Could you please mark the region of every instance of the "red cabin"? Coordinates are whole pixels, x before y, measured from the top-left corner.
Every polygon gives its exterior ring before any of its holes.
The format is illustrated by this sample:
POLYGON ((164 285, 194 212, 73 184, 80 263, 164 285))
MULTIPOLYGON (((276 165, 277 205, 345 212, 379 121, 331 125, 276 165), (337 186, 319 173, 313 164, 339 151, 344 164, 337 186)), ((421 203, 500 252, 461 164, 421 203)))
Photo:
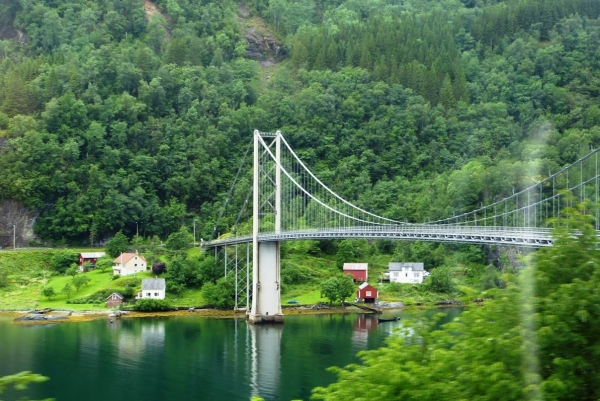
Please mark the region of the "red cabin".
POLYGON ((357 300, 367 303, 374 303, 378 297, 378 290, 369 284, 370 283, 365 282, 359 286, 357 290, 356 295, 357 300))
POLYGON ((366 282, 368 278, 368 263, 344 263, 343 268, 343 274, 350 274, 355 282, 366 282))
POLYGON ((89 262, 94 266, 99 258, 106 256, 105 252, 83 252, 79 254, 79 264, 78 262, 79 267, 83 267, 84 262, 89 262))

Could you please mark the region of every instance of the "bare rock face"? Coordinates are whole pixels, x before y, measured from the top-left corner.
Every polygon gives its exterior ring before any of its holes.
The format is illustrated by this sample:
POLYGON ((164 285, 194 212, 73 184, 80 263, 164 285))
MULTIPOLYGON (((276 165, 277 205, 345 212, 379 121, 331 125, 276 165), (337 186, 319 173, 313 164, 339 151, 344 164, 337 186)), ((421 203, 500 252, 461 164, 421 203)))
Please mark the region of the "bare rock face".
POLYGON ((6 40, 13 39, 21 43, 27 43, 27 35, 23 32, 16 29, 9 23, 5 24, 0 24, 0 40, 6 40))
POLYGON ((246 49, 246 56, 251 59, 261 62, 270 61, 274 63, 276 59, 285 55, 282 48, 281 44, 273 34, 266 30, 257 30, 257 28, 253 26, 249 26, 244 33, 244 38, 247 44, 246 49))
POLYGON ((17 31, 10 25, 0 25, 0 40, 11 39, 17 38, 19 35, 17 31))
POLYGON ((243 32, 244 39, 246 43, 246 57, 259 62, 264 66, 270 65, 276 63, 281 58, 285 56, 285 49, 281 42, 276 37, 266 26, 264 22, 258 17, 254 16, 250 16, 248 9, 244 3, 240 3, 238 9, 238 16, 243 32))
POLYGON ((33 229, 37 215, 38 214, 28 209, 19 202, 12 200, 5 200, 0 206, 0 247, 4 248, 13 247, 13 239, 15 242, 16 247, 24 247, 29 245, 30 241, 38 240, 35 235, 33 229))

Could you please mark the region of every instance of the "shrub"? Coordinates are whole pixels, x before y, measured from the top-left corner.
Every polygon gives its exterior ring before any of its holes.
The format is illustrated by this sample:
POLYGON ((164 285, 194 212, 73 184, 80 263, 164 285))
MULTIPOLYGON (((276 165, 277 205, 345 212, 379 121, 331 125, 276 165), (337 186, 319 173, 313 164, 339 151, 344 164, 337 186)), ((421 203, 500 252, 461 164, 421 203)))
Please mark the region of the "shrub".
POLYGON ((0 288, 7 287, 8 285, 8 276, 5 270, 0 270, 0 288))
POLYGON ((147 298, 143 299, 138 299, 134 306, 134 309, 140 311, 167 311, 172 310, 172 306, 170 304, 167 300, 162 300, 147 298))
POLYGON ((162 274, 162 273, 166 272, 166 263, 164 262, 157 262, 152 265, 152 270, 153 274, 158 275, 162 274))
POLYGON ((61 250, 63 251, 58 251, 54 253, 53 257, 51 262, 53 269, 61 273, 63 273, 73 264, 77 265, 79 258, 79 253, 69 250, 61 250))
POLYGON ((108 296, 115 292, 119 292, 118 290, 109 288, 107 289, 100 290, 90 295, 78 298, 71 300, 67 300, 66 303, 71 304, 96 304, 100 303, 100 304, 105 302, 108 296))
POLYGON ((50 299, 54 296, 56 295, 56 293, 53 287, 47 286, 49 287, 45 287, 42 291, 42 295, 50 299))

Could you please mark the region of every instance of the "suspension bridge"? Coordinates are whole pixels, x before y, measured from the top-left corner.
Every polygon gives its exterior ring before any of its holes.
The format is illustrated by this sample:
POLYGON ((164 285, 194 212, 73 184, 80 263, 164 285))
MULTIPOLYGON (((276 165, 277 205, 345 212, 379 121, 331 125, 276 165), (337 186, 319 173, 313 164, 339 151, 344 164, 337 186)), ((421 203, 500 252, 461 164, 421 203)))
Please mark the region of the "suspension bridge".
MULTIPOLYGON (((283 322, 280 289, 280 243, 284 241, 310 239, 335 239, 356 238, 410 240, 515 246, 536 248, 552 246, 550 220, 556 225, 569 207, 579 204, 596 205, 599 197, 598 149, 539 182, 506 198, 471 211, 443 219, 421 223, 400 221, 378 215, 363 209, 340 197, 309 170, 279 131, 272 133, 255 131, 220 214, 211 239, 201 244, 208 251, 213 251, 218 263, 222 263, 226 275, 235 274, 235 302, 237 310, 246 310, 252 323, 283 322), (237 200, 242 205, 234 222, 229 227, 230 232, 217 238, 217 228, 229 203, 234 196, 236 186, 247 188, 246 196, 237 200), (252 183, 244 180, 243 170, 253 144, 252 183)), ((598 232, 598 209, 593 209, 598 232)))

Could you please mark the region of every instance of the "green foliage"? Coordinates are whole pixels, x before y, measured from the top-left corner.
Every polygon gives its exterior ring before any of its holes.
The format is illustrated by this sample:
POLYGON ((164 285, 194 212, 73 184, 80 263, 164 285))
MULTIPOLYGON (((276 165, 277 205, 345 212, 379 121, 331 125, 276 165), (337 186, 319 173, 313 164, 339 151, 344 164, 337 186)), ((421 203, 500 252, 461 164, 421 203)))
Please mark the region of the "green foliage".
POLYGON ((600 247, 592 216, 584 214, 585 207, 581 205, 568 211, 569 218, 554 231, 554 246, 542 249, 532 255, 529 266, 516 277, 509 274, 502 276, 507 285, 505 289, 491 289, 485 292, 489 298, 482 307, 468 308, 454 321, 435 331, 435 320, 404 321, 399 335, 387 338, 387 347, 358 354, 363 363, 332 369, 338 376, 338 381, 330 386, 313 390, 313 399, 332 400, 354 400, 360 391, 375 400, 401 399, 440 400, 473 399, 492 400, 552 399, 556 400, 597 399, 600 394, 595 350, 599 345, 600 334, 594 322, 600 317, 598 293, 596 289, 600 283, 600 247))
POLYGON ((368 251, 368 245, 366 240, 345 239, 341 241, 338 245, 338 249, 336 255, 337 266, 341 269, 344 263, 359 262, 363 261, 367 255, 368 251))
MULTIPOLYGON (((5 140, 0 151, 0 191, 3 199, 15 199, 40 213, 34 228, 37 235, 53 243, 92 243, 120 231, 129 239, 139 230, 140 236, 166 238, 198 217, 198 235, 207 239, 212 233, 222 193, 226 192, 245 149, 248 133, 258 127, 266 130, 281 127, 311 170, 339 195, 368 210, 397 220, 420 222, 460 213, 493 202, 526 185, 542 170, 554 170, 600 144, 596 70, 599 5, 593 0, 553 1, 432 1, 388 2, 259 0, 247 3, 254 19, 262 17, 283 41, 257 57, 281 59, 263 80, 259 62, 245 58, 244 19, 238 19, 236 2, 159 1, 169 19, 158 13, 147 22, 141 2, 87 2, 66 10, 62 2, 4 2, 0 14, 28 36, 26 44, 0 40, 0 134, 5 140)), ((429 269, 443 265, 448 246, 411 246, 429 269)), ((246 195, 234 194, 230 210, 240 210, 246 195)), ((225 215, 216 231, 224 234, 234 223, 225 215)), ((339 260, 358 256, 342 246, 339 260)), ((305 222, 318 216, 311 207, 305 222)), ((239 221, 238 230, 248 227, 247 221, 239 221)))
POLYGON ((76 289, 77 292, 83 286, 88 284, 91 281, 89 277, 85 274, 79 274, 75 276, 74 276, 72 280, 72 284, 76 289))
POLYGON ((178 255, 174 256, 168 266, 167 281, 171 285, 179 285, 183 287, 200 287, 203 281, 200 266, 199 258, 191 256, 185 257, 179 253, 178 255))
POLYGON ((172 306, 170 304, 167 300, 161 300, 148 298, 144 298, 136 301, 135 306, 134 305, 135 310, 147 312, 154 311, 167 311, 172 310, 172 306))
POLYGON ((88 261, 85 261, 82 267, 83 268, 83 272, 87 272, 91 270, 92 268, 92 263, 88 261))
POLYGON ((356 287, 351 276, 349 275, 341 274, 324 281, 321 285, 321 296, 329 299, 330 303, 331 304, 337 301, 343 302, 354 294, 356 287))
POLYGON ((187 227, 183 226, 177 232, 170 234, 166 242, 166 248, 172 251, 179 251, 187 249, 191 247, 193 242, 193 236, 189 231, 187 227))
POLYGON ((65 275, 73 277, 77 274, 79 270, 77 264, 71 264, 69 268, 65 271, 65 275))
POLYGON ((42 291, 42 295, 50 299, 54 296, 56 295, 56 293, 53 287, 49 286, 45 286, 42 291))
POLYGON ((434 292, 447 293, 452 293, 454 289, 454 286, 452 274, 452 269, 448 266, 441 266, 434 269, 430 272, 430 276, 426 279, 426 283, 429 288, 434 292))
POLYGON ((103 272, 107 269, 111 269, 113 265, 112 260, 112 258, 108 257, 105 256, 97 260, 95 268, 103 272))
POLYGON ((216 283, 218 279, 223 276, 223 271, 221 267, 217 263, 217 262, 213 256, 205 256, 200 262, 199 267, 200 281, 203 283, 207 283, 209 282, 216 283))
MULTIPOLYGON (((29 384, 34 383, 42 383, 48 380, 48 377, 26 371, 25 371, 14 374, 0 377, 0 395, 4 393, 8 389, 11 387, 18 391, 22 391, 27 389, 29 384)), ((46 399, 43 401, 51 401, 54 399, 46 399)))
POLYGON ((7 287, 9 283, 8 280, 8 275, 5 269, 0 268, 0 288, 2 288, 7 287))
POLYGON ((95 292, 95 293, 85 296, 70 300, 67 300, 67 304, 93 304, 98 305, 106 303, 106 298, 115 292, 121 292, 111 288, 107 288, 95 292))
POLYGON ((203 297, 209 306, 210 305, 222 308, 231 308, 235 306, 235 279, 233 274, 231 274, 226 277, 219 278, 216 283, 208 282, 203 285, 202 292, 203 297))
POLYGON ((498 287, 499 279, 499 275, 497 269, 492 265, 488 265, 485 269, 483 276, 481 278, 481 289, 485 291, 489 289, 498 287))
POLYGON ((70 284, 71 283, 66 283, 62 290, 61 289, 61 293, 63 293, 66 295, 67 299, 69 299, 72 292, 72 288, 70 284))
POLYGON ((69 250, 62 250, 54 253, 51 260, 52 268, 56 271, 60 273, 65 273, 66 270, 72 267, 73 264, 77 265, 78 260, 79 256, 76 252, 69 250))
POLYGON ((127 252, 129 248, 129 241, 120 229, 114 236, 107 244, 105 249, 108 256, 112 258, 116 258, 118 256, 122 253, 127 252))
POLYGON ((309 283, 315 280, 315 275, 312 269, 307 266, 300 265, 289 260, 281 260, 281 280, 283 284, 288 285, 300 284, 309 283))

